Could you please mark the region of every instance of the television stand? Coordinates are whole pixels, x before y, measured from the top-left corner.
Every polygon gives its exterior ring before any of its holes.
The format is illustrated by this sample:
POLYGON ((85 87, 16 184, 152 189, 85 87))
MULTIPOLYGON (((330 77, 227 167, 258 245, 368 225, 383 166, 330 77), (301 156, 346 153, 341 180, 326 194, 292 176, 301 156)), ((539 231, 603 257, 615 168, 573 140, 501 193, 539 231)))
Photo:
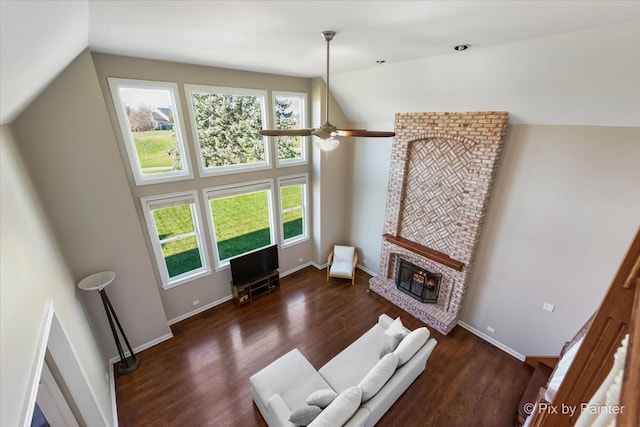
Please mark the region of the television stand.
POLYGON ((254 299, 262 295, 270 293, 279 288, 279 274, 278 269, 266 275, 261 276, 251 281, 236 286, 232 284, 233 299, 239 306, 250 302, 254 299))

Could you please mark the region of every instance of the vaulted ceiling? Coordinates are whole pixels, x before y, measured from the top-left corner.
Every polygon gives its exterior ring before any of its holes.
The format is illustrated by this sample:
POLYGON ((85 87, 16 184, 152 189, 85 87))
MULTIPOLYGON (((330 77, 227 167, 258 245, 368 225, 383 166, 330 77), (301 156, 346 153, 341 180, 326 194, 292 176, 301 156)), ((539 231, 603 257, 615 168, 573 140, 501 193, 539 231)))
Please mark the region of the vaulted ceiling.
MULTIPOLYGON (((338 33, 332 45, 332 69, 338 76, 334 90, 352 120, 361 120, 359 104, 348 105, 354 94, 339 76, 368 69, 375 73, 377 69, 416 60, 461 54, 452 50, 453 45, 467 43, 474 52, 547 37, 552 42, 554 35, 575 33, 626 24, 632 33, 640 19, 640 2, 624 1, 114 1, 92 0, 60 1, 2 1, 0 5, 0 85, 1 91, 0 118, 2 123, 10 123, 84 48, 99 52, 296 76, 311 77, 323 76, 325 67, 324 44, 320 32, 331 28, 338 33), (382 65, 376 64, 377 59, 387 61, 382 65)), ((637 55, 635 45, 629 45, 629 55, 637 55)), ((366 89, 358 87, 367 101, 366 89)))

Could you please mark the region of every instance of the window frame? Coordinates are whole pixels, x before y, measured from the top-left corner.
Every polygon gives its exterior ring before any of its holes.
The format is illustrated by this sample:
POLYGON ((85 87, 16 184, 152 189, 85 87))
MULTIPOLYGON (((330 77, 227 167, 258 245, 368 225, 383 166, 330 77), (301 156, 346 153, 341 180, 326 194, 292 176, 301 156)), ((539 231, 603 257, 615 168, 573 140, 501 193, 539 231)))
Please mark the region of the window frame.
MULTIPOLYGON (((307 104, 308 100, 307 93, 302 92, 282 91, 271 91, 271 98, 272 122, 275 128, 277 120, 276 119, 276 97, 297 97, 301 99, 301 119, 300 128, 307 128, 309 121, 307 104)), ((294 159, 285 159, 281 160, 279 157, 279 145, 277 142, 277 137, 271 137, 275 150, 275 160, 277 168, 308 164, 308 157, 310 137, 306 136, 301 137, 301 151, 302 157, 294 159)))
POLYGON ((188 141, 186 136, 181 103, 177 84, 172 82, 165 82, 108 77, 108 81, 117 117, 130 167, 136 186, 170 182, 185 180, 194 178, 188 141), (181 152, 181 156, 183 171, 160 173, 147 175, 143 173, 125 108, 119 92, 121 88, 168 90, 174 109, 174 123, 176 135, 181 152))
POLYGON ((205 85, 189 84, 184 84, 185 94, 194 144, 198 161, 198 168, 200 176, 204 177, 231 174, 269 169, 272 167, 270 138, 263 136, 262 139, 264 146, 264 150, 265 158, 263 162, 247 164, 241 164, 212 167, 205 167, 202 155, 202 151, 198 129, 195 119, 195 112, 192 100, 192 93, 202 93, 245 96, 246 95, 258 97, 262 111, 261 117, 262 125, 262 129, 266 129, 268 125, 267 121, 269 116, 268 111, 270 107, 267 102, 268 90, 205 85))
POLYGON ((145 220, 158 271, 160 276, 163 289, 167 290, 205 276, 211 273, 208 250, 206 242, 204 238, 202 217, 200 207, 197 190, 191 190, 182 192, 142 197, 140 199, 145 220), (153 214, 153 210, 162 208, 164 204, 169 205, 173 204, 178 205, 189 204, 191 211, 194 228, 193 234, 197 241, 201 263, 201 267, 181 274, 174 277, 170 277, 162 248, 163 241, 160 239, 153 214))
POLYGON ((308 173, 299 174, 279 177, 277 178, 279 215, 280 235, 280 244, 283 249, 309 240, 309 193, 308 173), (300 207, 302 211, 302 216, 303 234, 291 238, 285 239, 284 226, 284 216, 285 212, 282 206, 282 188, 286 186, 302 185, 302 204, 300 207))
POLYGON ((232 257, 221 260, 219 255, 218 246, 215 234, 215 226, 211 204, 211 200, 233 196, 237 196, 254 192, 267 190, 267 196, 269 217, 270 239, 270 243, 262 247, 255 248, 241 254, 234 255, 234 257, 240 256, 272 245, 278 243, 275 224, 274 197, 273 179, 261 179, 263 180, 245 181, 239 183, 205 188, 202 191, 206 206, 207 218, 214 256, 215 271, 219 271, 229 267, 229 261, 232 257))

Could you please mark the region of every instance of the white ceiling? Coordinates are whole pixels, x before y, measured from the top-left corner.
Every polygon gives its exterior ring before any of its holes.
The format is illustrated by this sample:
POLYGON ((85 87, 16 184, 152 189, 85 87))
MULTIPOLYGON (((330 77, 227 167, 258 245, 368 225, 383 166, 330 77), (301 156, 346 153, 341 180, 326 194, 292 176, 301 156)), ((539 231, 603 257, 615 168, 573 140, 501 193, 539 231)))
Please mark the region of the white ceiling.
POLYGON ((338 32, 331 46, 331 70, 337 74, 376 67, 375 61, 382 58, 390 64, 444 55, 455 55, 451 47, 465 42, 477 50, 555 35, 602 27, 613 24, 640 21, 640 2, 632 1, 209 1, 120 1, 84 0, 66 1, 0 0, 0 118, 2 123, 9 123, 87 46, 93 51, 222 67, 307 77, 323 76, 325 68, 325 46, 320 33, 327 28, 338 32))

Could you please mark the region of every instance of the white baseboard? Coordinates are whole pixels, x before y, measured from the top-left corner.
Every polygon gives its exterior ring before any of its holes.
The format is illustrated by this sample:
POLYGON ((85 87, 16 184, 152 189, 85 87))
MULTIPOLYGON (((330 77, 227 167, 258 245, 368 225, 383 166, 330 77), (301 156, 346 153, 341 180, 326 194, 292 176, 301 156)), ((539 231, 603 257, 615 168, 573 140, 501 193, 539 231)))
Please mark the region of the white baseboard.
POLYGON ((318 264, 314 262, 311 262, 311 266, 312 264, 316 269, 321 270, 326 268, 327 267, 327 263, 322 264, 318 264))
POLYGON ((370 270, 363 265, 359 264, 357 264, 356 267, 361 270, 372 276, 376 276, 377 274, 377 273, 370 270))
POLYGON ((229 295, 197 308, 189 312, 172 319, 168 321, 168 325, 172 325, 207 310, 230 300, 234 297, 231 295, 229 295))
POLYGON ((458 320, 457 324, 475 335, 488 342, 507 353, 521 361, 525 361, 525 356, 505 345, 468 324, 460 320, 458 320))
POLYGON ((308 262, 303 264, 302 264, 284 272, 281 272, 279 276, 280 278, 285 277, 305 268, 314 264, 312 262, 308 262))
MULTIPOLYGON (((170 333, 164 335, 134 348, 133 349, 134 353, 138 353, 162 342, 172 338, 174 334, 170 333)), ((112 365, 120 360, 120 356, 115 356, 110 359, 109 362, 112 365)), ((124 348, 124 353, 125 357, 129 357, 131 354, 124 348)))

